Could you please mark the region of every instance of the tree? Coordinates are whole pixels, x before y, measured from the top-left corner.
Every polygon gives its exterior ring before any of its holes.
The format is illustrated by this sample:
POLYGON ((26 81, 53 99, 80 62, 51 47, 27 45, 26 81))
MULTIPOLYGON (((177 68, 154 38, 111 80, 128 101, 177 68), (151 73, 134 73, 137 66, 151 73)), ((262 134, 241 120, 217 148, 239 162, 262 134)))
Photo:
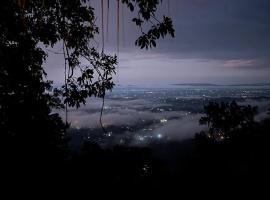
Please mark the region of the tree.
POLYGON ((205 116, 201 117, 200 124, 204 124, 208 126, 210 131, 206 134, 208 138, 212 139, 215 141, 222 141, 230 138, 234 136, 238 132, 249 131, 253 129, 255 124, 254 117, 257 112, 257 107, 253 107, 249 105, 247 106, 241 106, 239 105, 234 101, 230 103, 223 103, 210 102, 209 105, 205 106, 205 116))
MULTIPOLYGON (((56 156, 55 152, 60 152, 65 143, 65 132, 67 127, 58 114, 52 113, 52 108, 63 108, 64 104, 78 107, 85 103, 87 98, 93 96, 104 97, 106 90, 112 89, 114 85, 112 78, 117 62, 117 57, 108 55, 92 46, 96 34, 99 34, 99 29, 95 23, 95 13, 88 0, 8 0, 1 3, 0 12, 3 17, 0 18, 0 120, 0 130, 2 138, 3 147, 14 155, 20 152, 18 156, 42 152, 42 157, 46 155, 50 159, 56 156), (61 90, 52 89, 52 82, 45 79, 46 73, 42 65, 47 56, 42 46, 53 46, 60 42, 63 46, 63 58, 65 62, 65 83, 61 90), (89 65, 83 66, 80 62, 81 57, 88 61, 89 65), (73 76, 75 69, 79 72, 78 77, 73 76), (64 101, 59 100, 60 95, 64 96, 64 101)), ((133 20, 143 33, 134 44, 147 49, 156 46, 156 40, 169 34, 174 37, 174 31, 171 19, 164 16, 163 21, 159 21, 155 15, 160 0, 122 0, 121 2, 127 6, 131 12, 137 11, 137 15, 133 20), (147 31, 143 31, 143 24, 150 22, 154 25, 147 31)))

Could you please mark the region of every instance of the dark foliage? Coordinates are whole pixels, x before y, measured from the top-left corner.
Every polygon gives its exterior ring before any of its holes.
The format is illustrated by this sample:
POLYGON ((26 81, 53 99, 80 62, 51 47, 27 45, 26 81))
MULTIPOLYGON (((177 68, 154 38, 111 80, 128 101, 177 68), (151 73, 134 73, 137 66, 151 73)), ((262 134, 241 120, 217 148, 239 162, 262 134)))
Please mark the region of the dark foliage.
POLYGON ((208 133, 200 133, 211 139, 217 141, 222 141, 230 139, 237 136, 237 133, 245 132, 249 132, 253 130, 256 125, 254 118, 257 111, 257 107, 251 107, 250 105, 246 106, 240 106, 234 101, 230 103, 226 103, 222 102, 221 103, 211 102, 205 108, 206 116, 203 116, 200 120, 200 124, 206 124, 209 128, 208 133))
POLYGON ((140 28, 142 35, 136 40, 135 44, 141 48, 141 49, 146 48, 146 49, 154 47, 156 47, 156 40, 162 37, 163 38, 168 34, 173 37, 174 37, 174 33, 175 31, 173 27, 172 21, 169 17, 165 16, 164 15, 162 21, 156 18, 155 13, 157 9, 157 6, 163 1, 161 0, 153 0, 149 1, 141 0, 122 0, 123 3, 127 4, 127 7, 133 12, 135 7, 137 6, 138 8, 137 17, 135 17, 131 20, 140 28), (143 29, 143 25, 147 22, 150 22, 152 25, 150 29, 146 31, 143 29))
MULTIPOLYGON (((62 0, 9 0, 1 2, 0 12, 3 17, 0 18, 0 111, 1 157, 1 181, 5 181, 1 188, 8 187, 14 191, 19 188, 34 190, 39 189, 43 192, 39 194, 52 193, 56 190, 68 194, 73 190, 92 195, 98 187, 105 193, 111 189, 118 192, 118 198, 121 191, 132 191, 137 194, 143 191, 155 195, 172 193, 181 194, 190 190, 196 193, 201 190, 207 193, 219 192, 223 194, 229 191, 233 186, 239 191, 242 186, 246 190, 255 189, 251 180, 255 177, 257 186, 269 175, 269 119, 259 122, 254 121, 256 108, 249 106, 241 106, 234 102, 227 104, 212 103, 206 107, 206 116, 201 119, 201 123, 209 125, 209 133, 201 132, 194 140, 178 143, 158 144, 152 146, 152 151, 148 148, 115 147, 111 149, 104 149, 96 144, 86 142, 79 154, 66 156, 66 151, 67 146, 65 134, 67 126, 58 115, 52 112, 52 108, 63 108, 63 102, 58 98, 61 93, 65 98, 64 103, 78 107, 91 95, 103 97, 106 90, 111 89, 113 85, 112 76, 117 57, 104 54, 91 46, 91 42, 98 30, 94 22, 94 10, 83 0, 66 1, 62 0), (63 42, 63 50, 67 64, 67 82, 60 91, 51 89, 51 82, 45 80, 46 74, 42 66, 46 56, 45 50, 40 48, 38 44, 53 46, 58 42, 63 42), (89 66, 81 66, 80 58, 84 58, 89 61, 89 66), (77 69, 81 72, 78 77, 74 77, 73 71, 77 69), (59 190, 62 185, 65 190, 59 190), (94 79, 97 74, 98 80, 94 79)), ((132 12, 137 11, 138 17, 132 20, 142 29, 142 34, 135 43, 142 48, 148 48, 156 45, 155 40, 168 34, 174 36, 171 20, 165 16, 160 23, 156 18, 154 14, 160 1, 154 0, 122 0, 132 12), (154 23, 151 29, 144 32, 141 25, 146 22, 154 23)))
POLYGON ((209 179, 213 183, 217 183, 222 187, 227 187, 229 190, 225 193, 236 192, 242 192, 248 190, 257 192, 263 190, 265 185, 263 184, 269 177, 269 154, 270 150, 269 145, 269 136, 270 130, 268 118, 260 122, 254 120, 257 108, 250 106, 240 106, 235 102, 229 103, 211 103, 205 107, 206 114, 207 115, 201 118, 200 123, 204 124, 208 124, 209 130, 208 132, 202 132, 196 135, 194 142, 195 142, 194 162, 192 167, 201 166, 196 173, 198 177, 209 179))
POLYGON ((51 113, 51 108, 58 108, 62 106, 56 94, 52 95, 45 92, 51 88, 51 82, 42 80, 45 73, 42 67, 42 64, 46 57, 44 51, 37 46, 38 41, 34 32, 24 30, 26 26, 19 9, 13 1, 3 1, 0 11, 5 18, 1 17, 0 57, 0 120, 1 146, 4 153, 8 160, 18 160, 22 161, 35 159, 36 160, 51 160, 64 158, 64 135, 66 127, 59 115, 51 113))
MULTIPOLYGON (((1 3, 0 11, 1 15, 0 22, 0 120, 0 130, 2 138, 3 149, 8 152, 7 157, 24 159, 28 157, 34 160, 39 158, 43 161, 44 156, 51 159, 62 154, 66 143, 65 133, 67 126, 62 121, 58 114, 51 113, 53 108, 63 108, 63 104, 73 107, 78 107, 85 103, 87 98, 91 96, 104 97, 106 90, 111 90, 114 84, 112 79, 117 61, 116 56, 106 55, 103 51, 99 52, 93 44, 95 35, 100 32, 95 23, 95 13, 88 0, 74 0, 70 1, 62 0, 8 0, 1 3), (51 88, 52 82, 45 80, 46 74, 42 65, 46 58, 45 48, 49 46, 53 47, 57 43, 63 43, 63 58, 66 64, 65 69, 65 85, 59 90, 51 88), (89 63, 86 67, 80 63, 81 59, 86 59, 89 63), (64 96, 64 101, 59 100, 60 95, 64 96), (79 75, 75 77, 74 73, 75 69, 79 75)), ((155 0, 151 1, 139 1, 133 1, 122 1, 133 11, 136 6, 139 14, 143 16, 144 21, 149 21, 156 11, 156 7, 160 2, 155 0)), ((172 25, 164 22, 157 25, 163 27, 160 31, 162 35, 167 33, 166 29, 173 31, 172 25)))
MULTIPOLYGON (((59 115, 53 112, 53 109, 63 109, 65 104, 72 107, 78 107, 85 103, 87 98, 91 96, 104 97, 106 91, 111 89, 114 85, 112 78, 117 62, 116 56, 108 55, 96 48, 94 37, 99 34, 99 30, 95 23, 95 13, 88 0, 6 0, 1 2, 0 11, 0 108, 1 164, 1 179, 8 188, 10 182, 13 188, 33 187, 42 184, 44 188, 48 187, 45 181, 49 181, 50 186, 55 186, 71 184, 71 180, 78 181, 92 179, 91 185, 95 185, 101 174, 105 182, 111 178, 111 184, 119 182, 123 185, 132 179, 135 184, 146 178, 145 172, 148 168, 149 161, 147 150, 143 149, 127 149, 119 147, 109 151, 104 150, 97 146, 86 144, 80 156, 72 156, 68 154, 66 132, 68 125, 64 123, 59 115), (52 82, 46 80, 46 73, 42 65, 47 58, 46 49, 60 43, 64 47, 61 53, 65 62, 65 83, 61 89, 52 89, 52 82), (88 65, 82 65, 81 59, 88 61, 88 65), (26 179, 30 184, 25 184, 26 179), (91 173, 87 174, 90 169, 91 173)), ((132 12, 136 10, 138 15, 142 17, 141 24, 137 24, 142 29, 142 23, 149 22, 153 18, 157 5, 161 2, 156 0, 146 1, 139 0, 135 1, 122 1, 132 12)), ((172 24, 169 18, 164 18, 164 22, 159 22, 152 27, 156 36, 160 30, 162 36, 173 32, 172 24)), ((160 38, 151 36, 151 44, 155 44, 154 40, 160 38)), ((140 43, 139 46, 148 48, 148 41, 147 44, 140 43)))

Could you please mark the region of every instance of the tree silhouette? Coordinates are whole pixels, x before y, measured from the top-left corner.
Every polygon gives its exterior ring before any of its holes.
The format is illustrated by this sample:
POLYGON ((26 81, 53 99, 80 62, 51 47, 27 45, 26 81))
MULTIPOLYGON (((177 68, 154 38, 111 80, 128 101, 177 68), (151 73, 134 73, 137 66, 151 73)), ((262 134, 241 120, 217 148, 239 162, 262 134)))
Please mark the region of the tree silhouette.
POLYGON ((245 106, 239 105, 234 101, 230 103, 219 103, 211 102, 205 108, 206 114, 200 120, 200 124, 207 124, 210 130, 197 133, 194 142, 195 140, 196 147, 194 153, 194 161, 193 165, 196 176, 201 176, 201 179, 208 178, 206 179, 211 180, 220 187, 223 185, 228 188, 228 182, 230 182, 229 186, 237 191, 241 188, 246 189, 252 185, 251 189, 255 191, 259 191, 269 175, 269 129, 269 117, 259 122, 255 121, 254 118, 257 111, 257 107, 253 107, 249 105, 245 106), (254 182, 259 183, 255 186, 251 184, 254 182), (200 170, 197 170, 198 166, 200 166, 200 170))
MULTIPOLYGON (((103 50, 99 51, 93 44, 95 35, 99 33, 99 29, 95 22, 95 13, 88 0, 74 0, 70 1, 62 0, 8 0, 1 3, 0 12, 2 16, 0 19, 0 131, 2 138, 1 143, 8 157, 24 158, 29 157, 29 161, 38 157, 52 159, 63 155, 63 148, 66 143, 65 132, 67 127, 58 114, 52 112, 52 108, 63 108, 65 104, 78 107, 85 103, 87 98, 91 96, 104 97, 106 90, 112 89, 114 84, 112 79, 117 61, 117 57, 105 54, 103 50), (46 73, 42 65, 47 56, 43 47, 53 46, 59 43, 63 45, 63 58, 65 62, 65 83, 61 90, 52 89, 52 81, 45 81, 46 73), (89 62, 86 66, 80 63, 81 57, 89 62), (75 69, 79 72, 78 77, 73 76, 75 69), (59 98, 62 94, 64 101, 59 98)), ((171 18, 163 17, 163 21, 159 21, 155 16, 159 0, 122 0, 121 2, 132 12, 136 9, 136 16, 133 20, 143 33, 135 43, 142 48, 148 48, 156 45, 155 40, 168 34, 174 36, 171 18), (148 31, 143 31, 143 24, 150 21, 154 24, 148 31)))
POLYGON ((200 124, 206 124, 209 129, 207 133, 202 133, 207 135, 207 137, 216 141, 221 141, 232 138, 236 132, 250 131, 250 129, 253 129, 255 125, 254 117, 257 112, 257 107, 253 107, 249 105, 247 106, 240 106, 234 101, 230 103, 223 103, 225 102, 218 103, 214 102, 210 102, 209 105, 205 106, 205 116, 201 117, 200 124))

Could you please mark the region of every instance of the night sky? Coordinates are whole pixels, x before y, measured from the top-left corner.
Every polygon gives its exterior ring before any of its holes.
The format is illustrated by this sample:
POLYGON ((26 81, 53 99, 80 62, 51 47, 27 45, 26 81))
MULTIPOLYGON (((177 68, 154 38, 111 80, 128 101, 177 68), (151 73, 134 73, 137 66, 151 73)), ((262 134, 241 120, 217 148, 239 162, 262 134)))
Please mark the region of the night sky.
MULTIPOLYGON (((168 38, 159 40, 156 49, 146 50, 141 50, 134 44, 136 39, 139 35, 139 30, 131 20, 135 13, 130 13, 126 7, 120 7, 120 39, 119 66, 119 73, 116 78, 120 85, 165 85, 177 83, 206 83, 225 84, 260 83, 268 83, 270 76, 270 4, 270 0, 170 0, 170 7, 168 8, 168 0, 164 0, 160 6, 157 15, 160 19, 163 14, 171 16, 176 30, 176 37, 172 39, 168 38)), ((63 79, 63 71, 64 65, 62 56, 53 54, 48 52, 49 56, 46 65, 48 73, 48 79, 54 80, 56 84, 61 83, 63 79)), ((109 37, 105 44, 105 53, 116 54, 116 1, 112 0, 110 2, 109 37)), ((101 22, 100 0, 94 0, 90 2, 96 11, 97 21, 97 25, 100 26, 101 22)), ((53 49, 57 51, 61 51, 61 44, 53 49)), ((99 43, 100 48, 100 35, 95 38, 99 43)), ((106 25, 105 26, 105 36, 106 34, 106 25)), ((106 16, 104 20, 106 24, 106 16)))

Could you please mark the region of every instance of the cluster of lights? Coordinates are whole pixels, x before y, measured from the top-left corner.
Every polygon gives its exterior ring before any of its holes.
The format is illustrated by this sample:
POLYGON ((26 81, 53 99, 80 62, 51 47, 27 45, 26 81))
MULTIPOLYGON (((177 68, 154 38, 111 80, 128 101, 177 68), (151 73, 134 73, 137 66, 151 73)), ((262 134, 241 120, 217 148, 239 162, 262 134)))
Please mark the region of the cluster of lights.
POLYGON ((106 136, 109 137, 113 136, 112 135, 112 132, 108 132, 106 136))
POLYGON ((144 136, 140 135, 136 137, 138 142, 146 142, 149 138, 149 140, 153 139, 157 138, 155 139, 161 140, 164 136, 162 134, 158 133, 159 134, 155 134, 153 137, 152 135, 144 136))
POLYGON ((143 136, 138 136, 138 140, 140 141, 144 141, 145 139, 145 137, 143 136))
POLYGON ((147 173, 149 171, 150 167, 146 164, 144 164, 142 170, 143 168, 144 173, 147 173))
POLYGON ((217 132, 213 135, 209 134, 206 136, 209 138, 213 138, 215 140, 220 142, 225 140, 227 138, 228 139, 229 138, 228 135, 225 139, 225 133, 223 131, 219 131, 217 132))
POLYGON ((82 127, 79 126, 79 121, 76 120, 72 123, 74 127, 75 128, 78 130, 82 127))
POLYGON ((157 111, 162 112, 165 110, 162 108, 157 108, 157 111))
POLYGON ((167 119, 163 118, 165 119, 160 119, 160 123, 164 123, 167 122, 167 119))

